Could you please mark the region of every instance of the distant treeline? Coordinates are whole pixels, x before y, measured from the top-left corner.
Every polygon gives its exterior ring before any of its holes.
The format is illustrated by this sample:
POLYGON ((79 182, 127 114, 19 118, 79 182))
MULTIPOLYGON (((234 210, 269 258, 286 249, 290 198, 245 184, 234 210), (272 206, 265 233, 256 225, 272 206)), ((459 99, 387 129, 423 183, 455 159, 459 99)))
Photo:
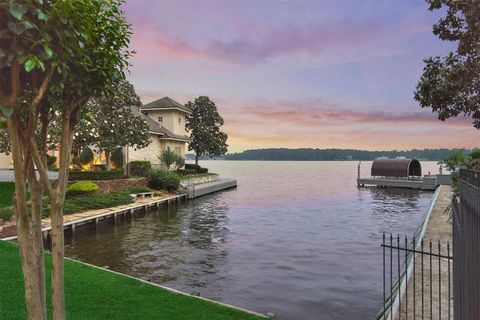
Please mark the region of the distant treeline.
MULTIPOLYGON (((298 149, 278 148, 269 148, 267 149, 262 149, 248 150, 238 153, 227 154, 221 157, 213 158, 217 160, 253 160, 276 161, 318 161, 341 160, 372 160, 382 156, 391 158, 400 157, 415 158, 421 160, 429 160, 436 161, 448 158, 451 153, 461 149, 415 149, 404 151, 393 150, 391 151, 373 151, 350 149, 324 149, 302 148, 298 149)), ((185 158, 188 160, 194 159, 194 155, 188 153, 185 158)), ((212 158, 202 158, 205 160, 212 159, 212 158)))

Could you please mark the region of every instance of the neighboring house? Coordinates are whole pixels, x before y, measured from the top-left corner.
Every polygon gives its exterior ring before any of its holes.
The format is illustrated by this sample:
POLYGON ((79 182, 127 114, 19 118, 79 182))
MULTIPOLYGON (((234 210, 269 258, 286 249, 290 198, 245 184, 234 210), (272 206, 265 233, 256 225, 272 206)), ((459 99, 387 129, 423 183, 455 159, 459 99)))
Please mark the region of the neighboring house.
POLYGON ((136 114, 141 116, 148 124, 151 136, 151 144, 145 148, 136 150, 130 146, 127 150, 128 161, 143 160, 150 161, 153 166, 161 166, 161 161, 157 158, 163 151, 169 148, 179 155, 185 158, 185 148, 190 139, 187 135, 186 128, 186 116, 191 113, 190 109, 168 97, 165 97, 142 106, 139 111, 136 107, 132 107, 132 111, 136 114))

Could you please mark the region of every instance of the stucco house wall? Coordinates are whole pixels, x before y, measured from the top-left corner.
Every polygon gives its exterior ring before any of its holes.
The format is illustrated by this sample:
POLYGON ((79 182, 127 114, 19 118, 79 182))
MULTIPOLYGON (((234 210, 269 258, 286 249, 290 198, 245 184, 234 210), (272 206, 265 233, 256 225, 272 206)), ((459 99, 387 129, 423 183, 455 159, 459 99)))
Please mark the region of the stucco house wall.
POLYGON ((180 135, 185 135, 186 131, 185 130, 185 122, 186 116, 184 112, 180 112, 176 110, 153 110, 145 112, 148 116, 159 124, 175 134, 180 135))
POLYGON ((6 156, 8 155, 1 153, 0 154, 0 169, 10 169, 12 168, 11 163, 12 160, 11 155, 6 156))

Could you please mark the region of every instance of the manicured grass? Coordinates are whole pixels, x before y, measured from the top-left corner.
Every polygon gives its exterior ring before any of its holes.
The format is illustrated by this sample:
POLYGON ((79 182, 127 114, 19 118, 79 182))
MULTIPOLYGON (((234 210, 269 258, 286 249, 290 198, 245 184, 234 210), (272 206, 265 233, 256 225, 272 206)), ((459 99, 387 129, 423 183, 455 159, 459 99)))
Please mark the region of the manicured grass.
POLYGON ((13 182, 0 182, 0 208, 5 207, 12 206, 12 198, 15 188, 15 186, 13 182))
MULTIPOLYGON (((114 320, 129 319, 208 320, 257 320, 262 318, 253 315, 190 297, 178 294, 129 278, 87 266, 67 259, 65 263, 65 283, 67 318, 83 320, 107 319, 114 320)), ((26 309, 23 294, 23 281, 17 245, 0 241, 0 301, 1 319, 17 320, 26 319, 26 309)), ((51 262, 50 255, 46 255, 47 274, 50 274, 51 262)), ((49 277, 47 277, 47 297, 51 294, 49 277)), ((51 320, 51 312, 50 301, 47 301, 49 316, 51 320)))
POLYGON ((181 180, 185 180, 198 178, 212 176, 216 176, 219 174, 213 173, 205 173, 201 174, 193 174, 181 176, 181 180))

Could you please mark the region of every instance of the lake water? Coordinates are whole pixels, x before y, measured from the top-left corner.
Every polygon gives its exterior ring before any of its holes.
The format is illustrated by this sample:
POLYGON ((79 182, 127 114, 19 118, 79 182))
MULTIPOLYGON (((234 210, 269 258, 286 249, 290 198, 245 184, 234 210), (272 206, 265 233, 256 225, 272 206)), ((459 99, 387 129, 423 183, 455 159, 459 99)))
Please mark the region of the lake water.
MULTIPOLYGON (((380 308, 382 297, 382 253, 380 245, 383 231, 411 235, 421 221, 431 200, 432 192, 370 188, 356 188, 357 162, 253 162, 203 161, 202 165, 224 176, 238 178, 238 188, 197 199, 180 206, 177 211, 164 209, 116 226, 104 225, 96 231, 85 231, 74 239, 67 239, 66 250, 67 256, 84 261, 190 293, 196 292, 205 297, 264 313, 273 311, 279 319, 321 319, 326 320, 371 319, 380 308)), ((437 173, 439 167, 433 162, 422 162, 423 171, 437 173)), ((363 162, 361 175, 369 176, 370 162, 363 162)))

